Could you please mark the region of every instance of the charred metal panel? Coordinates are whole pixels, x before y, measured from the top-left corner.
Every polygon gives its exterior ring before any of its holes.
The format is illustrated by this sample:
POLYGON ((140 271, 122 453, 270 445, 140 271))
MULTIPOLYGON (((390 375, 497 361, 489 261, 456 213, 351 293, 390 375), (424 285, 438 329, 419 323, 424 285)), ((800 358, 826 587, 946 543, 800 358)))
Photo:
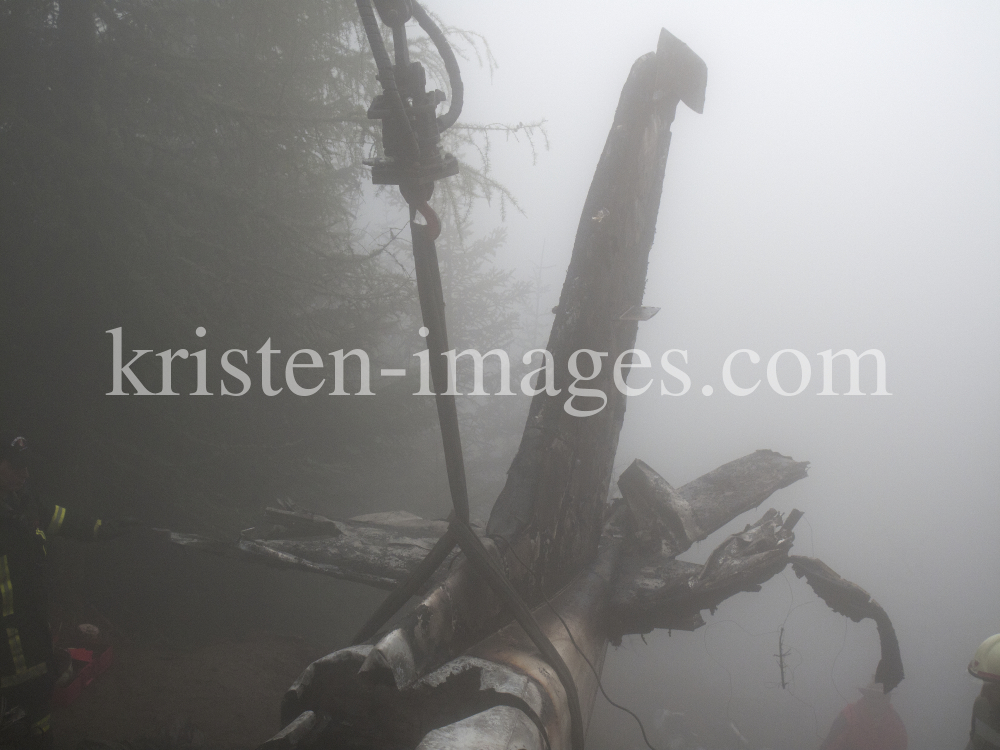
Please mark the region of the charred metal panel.
POLYGON ((251 561, 309 571, 391 590, 401 583, 447 529, 447 522, 424 519, 404 511, 370 514, 343 521, 335 521, 299 510, 267 508, 271 524, 245 530, 236 544, 190 534, 170 534, 171 542, 213 553, 248 557, 251 561))
POLYGON ((790 556, 790 561, 797 576, 804 577, 816 594, 836 612, 846 616, 856 623, 868 617, 875 621, 880 641, 881 657, 875 673, 875 681, 881 683, 886 694, 894 688, 905 678, 898 641, 894 628, 886 612, 870 594, 859 586, 843 578, 818 559, 801 556, 790 556))
POLYGON ((789 514, 789 523, 773 508, 754 524, 747 526, 743 532, 731 535, 714 550, 704 566, 678 561, 662 550, 630 555, 623 560, 619 568, 612 596, 611 638, 617 643, 624 634, 645 633, 657 628, 664 629, 693 630, 704 624, 700 611, 712 608, 740 591, 759 591, 761 584, 786 567, 790 548, 794 539, 791 527, 800 514, 789 514))
POLYGON ((478 750, 543 750, 544 746, 539 728, 523 711, 508 706, 497 706, 443 728, 430 731, 416 750, 462 750, 474 748, 478 750))
POLYGON ((758 506, 775 492, 807 476, 808 462, 799 462, 770 450, 759 450, 753 453, 723 465, 676 490, 671 485, 644 462, 637 460, 621 475, 618 485, 635 518, 637 539, 640 543, 663 542, 663 555, 670 557, 686 550, 695 542, 702 540, 740 514, 758 506))
MULTIPOLYGON (((456 658, 418 679, 410 680, 414 672, 407 641, 395 641, 378 651, 368 644, 338 651, 311 664, 286 694, 282 707, 282 721, 286 728, 269 742, 276 743, 295 733, 287 727, 313 727, 314 717, 325 718, 322 732, 297 731, 313 746, 381 750, 418 747, 428 750, 468 748, 518 748, 563 750, 570 747, 570 729, 564 687, 520 627, 514 622, 456 658)), ((534 610, 534 616, 573 672, 586 716, 590 715, 603 660, 607 642, 604 611, 621 541, 610 538, 594 567, 581 574, 551 601, 534 610)))

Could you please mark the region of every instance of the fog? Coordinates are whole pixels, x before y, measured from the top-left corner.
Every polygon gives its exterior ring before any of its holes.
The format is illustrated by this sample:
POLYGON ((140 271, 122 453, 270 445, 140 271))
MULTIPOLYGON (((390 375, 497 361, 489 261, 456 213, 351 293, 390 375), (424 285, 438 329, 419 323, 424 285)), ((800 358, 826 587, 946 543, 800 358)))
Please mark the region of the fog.
MULTIPOLYGON (((637 345, 654 359, 669 348, 687 350, 692 387, 683 397, 660 396, 657 385, 630 402, 617 460, 619 470, 640 457, 676 486, 760 447, 812 462, 809 478, 775 494, 765 506, 805 511, 793 552, 816 556, 869 591, 889 612, 899 637, 907 678, 892 695, 915 749, 964 746, 972 700, 980 685, 965 669, 978 642, 1000 629, 998 533, 998 313, 1000 206, 1000 8, 992 3, 622 2, 513 2, 500 4, 437 2, 432 7, 446 23, 484 33, 500 66, 492 74, 466 61, 466 122, 514 122, 544 118, 550 147, 533 164, 527 146, 497 149, 493 168, 521 202, 525 214, 508 216, 510 239, 502 261, 528 275, 540 266, 554 303, 571 250, 580 210, 626 75, 636 57, 655 48, 659 28, 666 27, 706 61, 710 77, 703 116, 679 106, 644 302, 663 309, 641 327, 637 345), (822 350, 883 351, 890 396, 821 396, 822 350), (778 396, 766 381, 766 362, 782 348, 802 351, 812 364, 812 380, 799 396, 778 396), (754 349, 762 361, 737 360, 733 376, 744 385, 762 380, 754 394, 738 398, 722 387, 722 362, 736 349, 754 349)), ((872 677, 879 646, 872 622, 852 623, 829 611, 789 570, 753 593, 726 602, 701 631, 630 639, 608 655, 604 682, 609 693, 651 722, 656 710, 705 707, 758 741, 788 747, 817 745, 838 710, 872 677), (787 691, 780 688, 776 633, 782 624, 795 668, 787 691)), ((598 697, 589 739, 595 747, 640 747, 641 738, 631 719, 598 697)), ((700 561, 724 535, 756 519, 747 514, 687 555, 700 561)), ((799 382, 794 358, 785 354, 778 372, 787 392, 799 382)), ((869 371, 861 387, 869 395, 876 387, 869 371)))
MULTIPOLYGON (((148 529, 110 545, 53 547, 53 602, 75 617, 107 616, 122 662, 76 708, 55 721, 66 745, 99 725, 108 740, 146 732, 173 704, 215 723, 213 742, 254 746, 277 729, 275 718, 236 690, 276 710, 281 693, 309 660, 345 644, 384 595, 361 584, 218 559, 166 543, 162 528, 234 541, 278 498, 335 519, 390 509, 443 518, 451 509, 432 398, 414 398, 419 317, 403 203, 359 166, 378 134, 363 114, 377 85, 353 1, 294 3, 24 3, 0 17, 0 174, 0 319, 0 423, 18 425, 49 464, 33 475, 42 497, 106 518, 133 517, 148 529), (311 397, 265 387, 264 353, 275 354, 275 378, 307 347, 324 353, 358 348, 405 380, 377 380, 378 399, 311 397), (142 666, 173 660, 175 647, 215 649, 231 655, 210 679, 178 672, 168 686, 142 666), (223 399, 221 363, 234 351, 260 379, 223 399), (111 346, 145 355, 123 393, 111 346), (265 632, 312 639, 282 652, 265 632), (118 398, 159 389, 175 399, 118 398), (195 368, 199 346, 208 350, 208 375, 195 368)), ((629 385, 650 388, 629 400, 614 473, 641 458, 676 487, 760 448, 812 463, 808 475, 682 555, 694 563, 769 508, 802 511, 792 553, 817 557, 877 598, 894 623, 907 676, 891 696, 916 750, 964 747, 978 682, 965 669, 979 642, 1000 630, 997 488, 1000 480, 1000 6, 993 2, 756 2, 651 0, 481 3, 429 0, 425 4, 452 33, 463 59, 464 125, 491 124, 489 170, 434 201, 446 224, 438 241, 452 346, 544 347, 587 193, 629 70, 667 28, 706 62, 709 79, 703 115, 679 105, 643 303, 661 310, 640 326, 637 344, 654 366, 631 373, 629 385), (828 383, 823 353, 878 351, 884 362, 884 396, 872 353, 861 360, 860 395, 851 395, 846 358, 838 357, 828 383), (664 373, 659 357, 669 350, 691 387, 664 373), (515 125, 545 121, 530 138, 515 125), (492 206, 473 197, 493 185, 492 206), (501 205, 501 184, 520 206, 501 205)), ((720 748, 736 727, 756 750, 817 748, 836 715, 872 677, 880 652, 875 626, 836 615, 788 569, 756 591, 727 599, 697 631, 632 636, 608 652, 602 681, 609 696, 638 714, 658 749, 672 738, 657 718, 677 713, 720 748)), ((528 398, 459 400, 473 512, 485 518, 516 448, 528 398)), ((586 745, 593 750, 643 747, 636 722, 597 696, 586 745)), ((477 167, 485 135, 472 128, 460 153, 477 167)))

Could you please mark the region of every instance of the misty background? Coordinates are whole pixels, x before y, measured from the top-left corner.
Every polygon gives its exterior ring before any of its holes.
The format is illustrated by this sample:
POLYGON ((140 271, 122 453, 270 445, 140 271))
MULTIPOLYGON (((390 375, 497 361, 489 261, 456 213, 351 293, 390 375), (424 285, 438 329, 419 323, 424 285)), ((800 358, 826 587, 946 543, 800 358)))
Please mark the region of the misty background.
MULTIPOLYGON (((585 196, 629 68, 666 27, 706 61, 710 73, 704 115, 678 107, 644 303, 663 309, 640 329, 637 346, 657 359, 668 348, 687 349, 692 389, 676 399, 651 391, 630 401, 617 457, 619 471, 641 457, 676 487, 753 450, 766 447, 811 463, 810 477, 774 495, 761 509, 804 510, 793 552, 817 557, 873 594, 894 620, 907 677, 892 695, 915 750, 964 746, 977 682, 965 670, 977 644, 1000 629, 998 535, 1000 206, 1000 9, 994 3, 630 2, 469 4, 450 1, 427 4, 446 24, 482 34, 498 66, 480 65, 487 48, 473 36, 464 43, 465 123, 505 124, 492 132, 469 131, 451 145, 474 170, 447 198, 446 225, 463 231, 441 241, 450 330, 455 346, 524 348, 544 345, 585 196), (820 397, 821 350, 882 350, 892 397, 820 397), (766 384, 765 363, 782 348, 808 355, 814 379, 798 397, 779 397, 766 384), (739 382, 764 381, 743 399, 724 391, 720 367, 728 354, 743 347, 760 353, 760 365, 739 364, 739 382)), ((3 314, 0 421, 23 424, 47 453, 47 490, 77 502, 185 530, 233 533, 279 495, 334 517, 390 508, 441 517, 449 510, 432 406, 400 385, 359 406, 349 399, 107 398, 111 327, 124 325, 126 348, 258 348, 270 335, 282 350, 362 347, 401 367, 421 345, 405 242, 389 240, 406 219, 389 192, 373 190, 360 163, 375 136, 358 112, 377 90, 364 48, 357 51, 353 4, 297 3, 297 22, 278 6, 179 3, 172 14, 125 2, 93 5, 101 19, 83 39, 56 33, 70 24, 53 3, 9 3, 3 17, 2 204, 3 314), (346 96, 316 96, 331 66, 344 71, 346 96), (304 37, 303 27, 334 30, 304 37)), ((790 571, 724 603, 699 631, 630 638, 605 661, 604 688, 652 726, 663 708, 733 723, 760 747, 816 747, 838 712, 871 677, 879 654, 875 627, 833 614, 790 571), (782 690, 776 655, 779 627, 791 656, 790 686, 782 690)), ((116 550, 89 552, 78 588, 106 608, 129 600, 136 630, 174 618, 215 636, 255 624, 310 631, 339 647, 382 596, 363 587, 235 566, 129 541, 116 550)), ((517 445, 523 412, 494 397, 466 405, 463 424, 475 503, 484 517, 517 445)), ((588 742, 596 748, 641 747, 637 727, 598 696, 588 742)), ((743 516, 683 556, 700 563, 723 537, 760 517, 743 516)), ((782 382, 791 390, 798 373, 782 366, 782 382)))
MULTIPOLYGON (((496 169, 527 208, 527 216, 510 218, 511 254, 548 267, 549 284, 556 289, 621 84, 634 58, 652 48, 661 25, 686 42, 708 64, 709 80, 703 116, 679 106, 644 302, 664 309, 641 326, 637 346, 655 357, 668 348, 688 349, 692 390, 679 399, 648 393, 630 402, 618 454, 620 469, 638 456, 677 486, 753 449, 768 448, 812 463, 809 478, 781 491, 764 505, 805 511, 794 550, 816 556, 868 590, 891 613, 908 676, 892 695, 915 748, 960 747, 966 740, 970 703, 981 685, 965 671, 976 645, 1000 627, 998 531, 998 283, 1000 279, 1000 45, 1000 11, 994 3, 872 3, 733 2, 513 3, 486 9, 456 2, 438 9, 452 23, 486 29, 500 66, 489 89, 470 83, 466 116, 490 122, 513 110, 544 114, 551 147, 529 171, 522 160, 496 169), (890 397, 820 397, 820 350, 879 348, 886 356, 890 397), (803 394, 785 398, 770 391, 764 373, 770 355, 788 347, 809 356, 814 378, 803 394), (745 347, 760 353, 761 364, 738 368, 737 382, 764 381, 754 394, 738 399, 722 387, 721 366, 727 354, 745 347), (700 395, 703 383, 715 387, 711 398, 700 395)), ((746 733, 793 745, 826 733, 836 712, 871 678, 879 650, 873 623, 845 624, 788 571, 755 594, 742 594, 726 602, 701 631, 633 639, 609 654, 604 681, 612 697, 632 708, 688 710, 707 703, 746 733), (789 690, 780 689, 776 633, 782 624, 796 664, 789 690)), ((590 739, 605 747, 642 746, 631 720, 598 697, 590 739)), ((720 539, 758 517, 751 512, 703 543, 691 558, 701 561, 720 539)), ((785 389, 794 390, 798 371, 789 366, 785 389)))

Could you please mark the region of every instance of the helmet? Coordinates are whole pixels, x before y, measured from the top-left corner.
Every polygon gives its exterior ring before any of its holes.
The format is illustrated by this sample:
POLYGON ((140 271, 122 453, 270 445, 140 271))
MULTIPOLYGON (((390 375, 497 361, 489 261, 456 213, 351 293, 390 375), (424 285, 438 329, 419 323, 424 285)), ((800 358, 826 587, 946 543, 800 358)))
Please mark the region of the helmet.
POLYGON ((26 439, 18 431, 3 429, 0 433, 0 461, 8 461, 12 466, 19 467, 29 464, 34 452, 30 448, 26 439))
POLYGON ((968 666, 968 670, 973 676, 985 681, 994 682, 1000 682, 1000 633, 986 639, 978 648, 973 659, 968 666))

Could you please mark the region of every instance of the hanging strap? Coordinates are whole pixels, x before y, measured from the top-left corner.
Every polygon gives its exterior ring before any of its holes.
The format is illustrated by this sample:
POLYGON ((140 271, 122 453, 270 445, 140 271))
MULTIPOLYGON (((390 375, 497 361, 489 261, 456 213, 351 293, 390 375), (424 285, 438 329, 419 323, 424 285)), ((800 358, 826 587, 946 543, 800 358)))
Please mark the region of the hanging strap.
POLYGON ((455 399, 446 393, 447 368, 443 354, 448 348, 442 288, 434 239, 440 230, 440 223, 424 198, 419 207, 411 203, 411 220, 419 212, 429 221, 426 226, 410 221, 418 292, 424 324, 428 329, 427 344, 444 449, 446 467, 454 509, 447 531, 404 583, 391 593, 355 636, 354 644, 369 640, 414 595, 421 589, 457 544, 489 586, 510 610, 516 620, 557 675, 566 693, 571 723, 571 748, 583 750, 584 742, 583 718, 575 682, 566 663, 539 626, 524 601, 469 524, 469 503, 455 399))

